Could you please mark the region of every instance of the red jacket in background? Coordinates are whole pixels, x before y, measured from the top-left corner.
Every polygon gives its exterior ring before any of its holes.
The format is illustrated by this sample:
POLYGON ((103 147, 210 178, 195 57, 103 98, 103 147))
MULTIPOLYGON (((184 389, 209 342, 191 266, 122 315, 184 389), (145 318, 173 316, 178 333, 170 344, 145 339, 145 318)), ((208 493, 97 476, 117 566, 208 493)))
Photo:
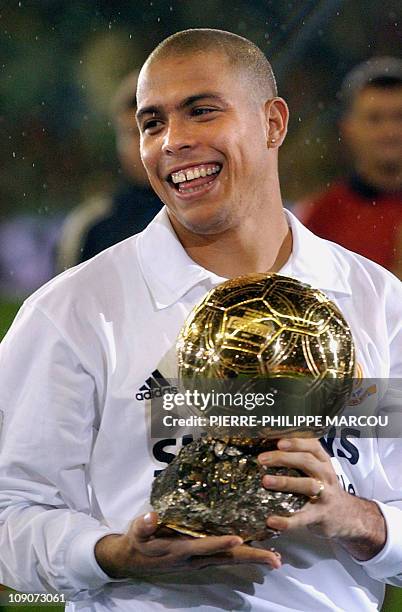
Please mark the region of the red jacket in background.
POLYGON ((402 193, 387 194, 377 191, 365 184, 357 177, 353 177, 349 180, 336 183, 327 190, 317 196, 313 196, 295 205, 293 211, 308 228, 319 236, 337 243, 374 261, 397 274, 401 277, 402 265, 402 193))

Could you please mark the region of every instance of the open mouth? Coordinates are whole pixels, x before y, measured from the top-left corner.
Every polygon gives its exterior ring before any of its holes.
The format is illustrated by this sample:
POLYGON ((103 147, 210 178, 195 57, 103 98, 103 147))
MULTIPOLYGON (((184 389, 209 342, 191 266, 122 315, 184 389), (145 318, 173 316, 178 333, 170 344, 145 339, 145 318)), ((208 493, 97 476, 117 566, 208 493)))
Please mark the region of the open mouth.
POLYGON ((204 190, 214 182, 222 169, 222 165, 218 163, 207 163, 189 167, 173 172, 168 175, 167 180, 171 187, 183 195, 201 192, 204 190))

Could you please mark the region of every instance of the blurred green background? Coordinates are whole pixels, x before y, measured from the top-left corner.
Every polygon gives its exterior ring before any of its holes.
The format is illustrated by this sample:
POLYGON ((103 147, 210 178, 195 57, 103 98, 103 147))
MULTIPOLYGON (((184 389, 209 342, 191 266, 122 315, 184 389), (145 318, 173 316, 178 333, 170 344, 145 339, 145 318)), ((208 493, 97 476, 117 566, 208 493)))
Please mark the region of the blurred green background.
MULTIPOLYGON (((111 1, 22 0, 1 3, 0 70, 0 162, 2 169, 0 177, 0 337, 4 334, 24 297, 53 275, 53 251, 61 222, 68 212, 90 194, 113 189, 119 178, 120 171, 116 162, 109 108, 109 101, 121 77, 142 63, 146 56, 161 39, 175 31, 191 27, 213 27, 227 29, 250 38, 261 47, 273 64, 281 94, 288 101, 291 113, 290 131, 280 156, 281 178, 284 200, 291 203, 320 188, 346 171, 348 159, 337 131, 339 108, 337 94, 343 77, 355 64, 374 55, 400 55, 401 29, 401 5, 397 0, 302 0, 280 2, 273 0, 195 0, 111 1)), ((402 610, 402 597, 392 589, 386 611, 402 610)))

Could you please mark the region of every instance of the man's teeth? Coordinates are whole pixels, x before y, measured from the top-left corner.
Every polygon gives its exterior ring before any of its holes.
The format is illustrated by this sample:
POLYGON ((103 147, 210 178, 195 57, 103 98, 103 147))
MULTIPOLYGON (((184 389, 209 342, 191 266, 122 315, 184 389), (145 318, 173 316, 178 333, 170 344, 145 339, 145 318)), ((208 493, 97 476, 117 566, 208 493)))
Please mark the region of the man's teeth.
POLYGON ((188 181, 218 173, 220 169, 219 165, 205 167, 205 166, 194 167, 190 169, 181 171, 175 172, 171 174, 172 182, 176 184, 188 181))

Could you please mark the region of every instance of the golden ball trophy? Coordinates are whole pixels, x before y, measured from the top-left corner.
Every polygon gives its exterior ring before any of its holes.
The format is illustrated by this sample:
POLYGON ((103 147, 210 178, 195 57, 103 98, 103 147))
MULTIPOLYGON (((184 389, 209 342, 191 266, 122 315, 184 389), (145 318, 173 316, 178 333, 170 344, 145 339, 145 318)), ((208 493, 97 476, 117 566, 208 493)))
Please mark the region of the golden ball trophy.
MULTIPOLYGON (((179 382, 186 389, 210 392, 215 385, 229 393, 247 393, 273 387, 276 400, 260 412, 259 428, 222 426, 206 427, 206 433, 182 448, 179 454, 155 480, 152 487, 151 502, 163 525, 178 532, 195 536, 237 534, 246 541, 269 538, 275 533, 266 526, 266 519, 271 514, 288 515, 302 508, 309 498, 293 493, 267 490, 261 483, 264 474, 303 476, 301 472, 283 467, 262 468, 257 461, 258 453, 276 448, 279 437, 293 435, 318 437, 326 433, 325 417, 340 414, 352 390, 355 367, 355 353, 352 335, 348 325, 338 308, 320 291, 292 278, 274 274, 256 274, 228 280, 211 290, 189 315, 181 331, 177 344, 179 382), (271 426, 266 423, 279 421, 279 425, 271 426)), ((222 406, 218 403, 202 413, 207 416, 239 413, 241 408, 222 406)))

